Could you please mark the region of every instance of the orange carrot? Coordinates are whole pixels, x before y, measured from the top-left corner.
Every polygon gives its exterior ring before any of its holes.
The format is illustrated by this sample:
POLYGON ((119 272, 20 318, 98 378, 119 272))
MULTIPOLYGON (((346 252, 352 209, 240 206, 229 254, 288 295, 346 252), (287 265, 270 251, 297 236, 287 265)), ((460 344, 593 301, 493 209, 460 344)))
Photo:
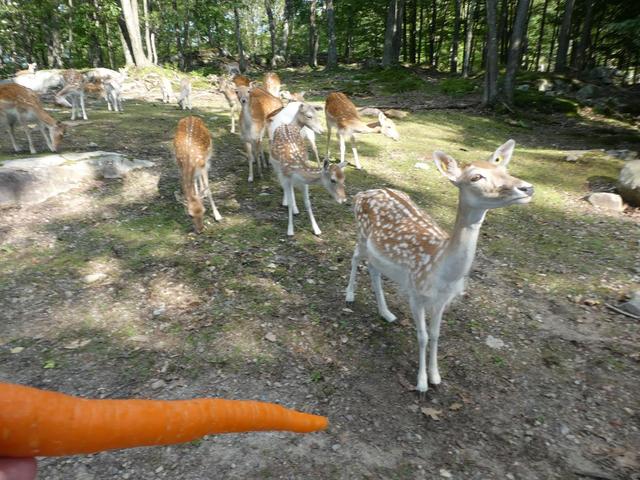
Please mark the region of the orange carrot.
POLYGON ((200 399, 171 401, 132 399, 121 400, 101 399, 84 399, 56 392, 41 390, 21 385, 0 383, 0 457, 57 456, 90 453, 106 450, 187 442, 209 434, 253 431, 282 430, 303 433, 326 429, 328 422, 326 417, 302 413, 269 403, 261 402, 204 398, 200 399))

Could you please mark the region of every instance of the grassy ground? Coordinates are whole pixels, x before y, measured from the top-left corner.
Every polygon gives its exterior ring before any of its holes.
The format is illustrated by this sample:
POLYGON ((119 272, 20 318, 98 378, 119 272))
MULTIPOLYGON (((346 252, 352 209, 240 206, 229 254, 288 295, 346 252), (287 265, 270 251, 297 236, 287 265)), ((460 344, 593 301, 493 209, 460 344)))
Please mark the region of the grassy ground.
MULTIPOLYGON (((639 146, 637 130, 627 125, 559 114, 512 119, 476 110, 434 110, 415 112, 399 123, 400 143, 374 135, 358 137, 364 171, 347 170, 348 194, 385 185, 404 190, 448 230, 455 221, 456 191, 431 165, 425 170, 413 167, 438 148, 465 162, 485 158, 509 137, 518 142, 511 173, 536 185, 533 204, 488 213, 467 294, 445 316, 441 346, 443 384, 422 397, 409 390, 417 373, 416 341, 405 300, 387 285, 390 307, 399 317, 397 324, 386 324, 377 315, 364 268, 353 306, 343 302, 354 238, 351 205, 337 206, 321 188, 312 188, 312 202, 323 236, 314 237, 304 211, 295 219, 296 236, 286 238, 286 215, 277 183, 270 173, 250 186, 239 136, 229 133, 229 119, 222 98, 202 91, 193 103, 212 131, 215 148, 210 177, 222 223, 210 221, 203 235, 195 236, 183 208, 173 200, 178 175, 169 150, 174 127, 184 113, 147 95, 129 99, 122 115, 91 108, 90 121, 74 123, 65 139, 64 150, 87 150, 90 144, 157 162, 153 169, 134 173, 122 181, 97 181, 36 206, 5 210, 0 221, 0 312, 0 378, 90 396, 183 398, 199 395, 262 399, 329 415, 332 422, 329 432, 302 437, 280 434, 222 436, 182 446, 109 453, 79 459, 43 461, 43 478, 204 478, 215 468, 217 478, 438 478, 444 469, 456 478, 580 478, 580 473, 624 479, 637 465, 638 323, 605 309, 639 286, 638 213, 611 214, 595 211, 582 198, 592 177, 616 177, 623 162, 595 153, 572 163, 564 162, 564 149, 639 146), (506 347, 495 351, 484 344, 488 334, 504 340, 506 347), (420 412, 425 406, 441 412, 437 420, 420 412), (89 284, 85 276, 99 272, 105 277, 89 284)), ((291 90, 307 89, 312 100, 320 102, 328 90, 341 89, 360 95, 358 105, 388 103, 402 98, 386 73, 342 70, 333 75, 307 71, 280 72, 291 90)), ((408 98, 423 100, 468 88, 405 74, 401 82, 408 98)), ((0 161, 12 157, 3 138, 0 161)))

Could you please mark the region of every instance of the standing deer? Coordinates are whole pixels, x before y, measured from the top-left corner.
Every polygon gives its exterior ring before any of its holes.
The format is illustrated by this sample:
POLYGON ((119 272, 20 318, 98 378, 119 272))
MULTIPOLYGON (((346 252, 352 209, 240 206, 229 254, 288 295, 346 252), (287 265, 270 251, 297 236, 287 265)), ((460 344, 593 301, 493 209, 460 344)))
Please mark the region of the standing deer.
POLYGON ((346 194, 344 186, 345 177, 343 172, 344 164, 331 164, 326 158, 323 167, 316 168, 307 163, 307 150, 298 125, 282 125, 275 130, 271 146, 270 161, 277 174, 284 193, 283 206, 288 206, 288 221, 287 236, 294 235, 293 215, 299 213, 295 199, 295 187, 301 187, 303 195, 303 201, 308 213, 314 234, 319 236, 321 233, 313 214, 309 196, 309 184, 321 184, 339 204, 346 202, 346 194))
POLYGON ((232 81, 235 85, 237 87, 242 87, 240 86, 249 87, 251 86, 251 80, 247 77, 243 75, 238 73, 232 77, 232 81))
POLYGON ((85 109, 85 78, 81 73, 73 69, 67 69, 62 74, 64 79, 65 85, 56 95, 56 101, 59 102, 63 99, 70 100, 71 108, 71 120, 75 120, 76 114, 86 120, 88 119, 85 109))
POLYGON ((454 228, 450 236, 440 228, 431 217, 418 208, 405 193, 389 189, 367 190, 356 195, 354 207, 357 231, 357 241, 352 260, 350 279, 346 292, 346 302, 354 302, 357 268, 360 262, 366 258, 380 316, 392 323, 396 318, 387 307, 382 286, 382 275, 396 282, 402 291, 408 294, 410 307, 416 327, 419 346, 419 370, 417 380, 417 391, 427 392, 429 382, 437 386, 441 381, 437 360, 438 339, 443 312, 455 297, 463 293, 465 280, 474 259, 480 228, 488 210, 515 204, 526 204, 532 200, 533 186, 508 174, 506 168, 511 158, 515 144, 514 140, 509 140, 495 151, 488 162, 481 161, 460 167, 453 158, 439 151, 434 152, 433 157, 437 169, 459 189, 458 211, 454 228), (426 356, 427 340, 430 344, 428 378, 426 356), (425 318, 425 311, 430 317, 428 333, 425 318))
POLYGON ((30 152, 33 154, 37 153, 32 141, 30 130, 28 126, 28 122, 36 122, 50 150, 55 153, 64 135, 64 126, 51 117, 43 108, 38 96, 32 91, 27 88, 17 84, 2 84, 0 88, 0 121, 6 125, 13 148, 16 152, 20 151, 15 141, 14 128, 16 122, 20 124, 24 130, 28 140, 30 152))
POLYGON ((231 133, 235 133, 235 126, 236 118, 241 109, 240 104, 238 98, 236 94, 236 88, 234 84, 230 81, 222 77, 218 77, 218 92, 222 94, 225 98, 228 104, 230 110, 231 124, 231 133))
POLYGON ((241 106, 240 121, 241 136, 244 142, 249 164, 249 174, 248 181, 253 183, 253 162, 256 162, 258 169, 258 175, 262 176, 262 168, 264 163, 266 165, 262 148, 262 141, 267 125, 267 117, 273 112, 283 107, 282 102, 279 98, 273 96, 263 89, 258 87, 251 88, 251 87, 242 86, 236 88, 236 93, 241 106))
POLYGON ((301 129, 301 135, 308 140, 312 148, 318 167, 320 163, 317 147, 315 141, 315 133, 322 134, 324 130, 321 125, 317 113, 317 109, 310 104, 301 102, 290 102, 285 107, 278 111, 273 112, 268 118, 269 124, 269 140, 272 141, 276 129, 280 126, 286 124, 293 124, 297 126, 301 129))
POLYGON ((274 71, 265 73, 263 83, 264 83, 264 87, 272 96, 280 97, 280 93, 281 83, 280 77, 274 71))
POLYGON ((329 158, 329 153, 331 133, 332 128, 337 128, 340 150, 340 158, 341 162, 345 162, 345 139, 349 137, 357 169, 362 169, 359 159, 355 141, 355 133, 380 133, 398 142, 400 137, 394 122, 386 117, 381 111, 378 116, 378 122, 366 124, 361 120, 354 104, 349 100, 347 96, 339 92, 333 92, 328 95, 325 104, 325 110, 327 126, 327 158, 329 158))
POLYGON ((178 100, 178 104, 182 110, 188 109, 191 110, 192 108, 191 100, 192 86, 190 78, 182 78, 180 85, 180 96, 178 100))
POLYGON ((162 95, 162 103, 170 103, 173 96, 173 91, 171 81, 165 77, 160 77, 160 87, 162 95))
POLYGON ((199 117, 189 116, 179 120, 174 140, 174 145, 176 161, 181 173, 181 182, 183 194, 188 213, 192 218, 196 232, 200 233, 204 227, 204 216, 205 210, 203 202, 205 194, 209 199, 215 221, 220 221, 222 218, 215 205, 209 188, 208 175, 209 161, 212 155, 212 144, 211 135, 204 122, 199 117))

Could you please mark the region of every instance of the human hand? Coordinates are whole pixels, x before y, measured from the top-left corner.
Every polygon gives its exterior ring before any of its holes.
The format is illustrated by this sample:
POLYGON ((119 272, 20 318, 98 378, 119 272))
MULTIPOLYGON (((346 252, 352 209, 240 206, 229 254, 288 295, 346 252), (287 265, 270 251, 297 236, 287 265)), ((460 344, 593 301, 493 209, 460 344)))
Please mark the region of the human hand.
POLYGON ((36 460, 33 458, 0 458, 0 480, 33 480, 36 478, 37 468, 36 460))

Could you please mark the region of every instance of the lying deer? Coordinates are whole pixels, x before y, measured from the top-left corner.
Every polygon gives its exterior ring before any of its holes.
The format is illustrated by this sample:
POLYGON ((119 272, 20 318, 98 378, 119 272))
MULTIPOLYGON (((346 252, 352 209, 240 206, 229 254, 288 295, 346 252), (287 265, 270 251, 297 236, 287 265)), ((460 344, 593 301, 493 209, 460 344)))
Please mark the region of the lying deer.
POLYGON ((28 63, 27 65, 27 69, 25 70, 19 70, 15 72, 15 76, 17 76, 29 74, 33 74, 36 72, 37 64, 38 63, 28 63))
POLYGON ((355 213, 357 232, 357 241, 352 260, 351 272, 346 294, 346 302, 354 302, 357 268, 360 262, 366 259, 380 315, 390 323, 397 318, 387 307, 382 286, 382 275, 396 282, 402 290, 408 294, 411 311, 416 326, 419 346, 419 369, 416 388, 420 392, 428 391, 428 381, 437 386, 441 381, 437 360, 438 339, 443 312, 455 297, 463 293, 465 278, 468 274, 474 258, 480 228, 488 210, 515 204, 526 204, 532 200, 533 187, 528 183, 509 175, 506 168, 511 158, 515 144, 514 140, 509 140, 495 151, 488 162, 475 162, 466 166, 459 166, 453 158, 439 151, 434 152, 433 157, 437 169, 459 189, 458 215, 451 236, 440 228, 431 217, 418 208, 405 193, 389 189, 378 189, 361 192, 355 196, 355 213), (427 375, 426 352, 428 339, 430 343, 429 370, 427 375), (428 334, 425 318, 425 311, 430 317, 428 334))
POLYGON ((280 77, 274 71, 265 73, 263 82, 264 84, 264 88, 272 95, 276 97, 280 97, 280 93, 281 83, 280 77))
POLYGON ((294 235, 293 215, 298 213, 295 197, 295 187, 300 187, 302 191, 304 204, 309 216, 313 231, 316 236, 321 234, 313 214, 309 196, 309 184, 321 184, 339 204, 346 202, 346 194, 344 185, 345 177, 343 170, 345 164, 331 164, 326 158, 321 168, 316 168, 308 164, 307 149, 303 138, 297 125, 282 125, 275 130, 271 146, 270 161, 277 175, 284 194, 283 206, 288 206, 288 221, 287 236, 294 235))
POLYGON ((76 114, 86 120, 88 119, 85 108, 85 78, 81 73, 73 69, 67 69, 62 74, 64 79, 65 85, 56 95, 56 100, 59 104, 62 99, 66 99, 71 105, 71 121, 75 120, 76 114))
POLYGON ((278 111, 273 112, 268 118, 269 124, 268 130, 269 134, 269 141, 273 140, 273 136, 276 129, 280 126, 286 124, 292 124, 298 126, 301 130, 301 135, 308 140, 314 153, 317 164, 320 167, 320 162, 317 147, 315 141, 315 133, 322 134, 324 130, 317 115, 317 108, 308 103, 298 102, 290 102, 285 107, 278 111))
POLYGON ((189 214, 192 218, 196 232, 200 233, 204 227, 204 216, 205 210, 203 202, 205 194, 209 199, 215 221, 220 221, 222 218, 215 205, 209 188, 208 175, 209 161, 212 155, 212 144, 211 135, 204 122, 199 117, 189 116, 179 120, 174 140, 174 145, 176 161, 181 173, 181 182, 185 205, 189 214))
POLYGON ((236 118, 241 109, 240 104, 238 98, 236 94, 236 88, 234 84, 230 81, 222 77, 219 77, 217 91, 222 94, 225 98, 228 104, 230 110, 231 124, 231 133, 235 133, 235 126, 236 118))
POLYGON ((183 78, 180 83, 180 95, 178 100, 178 104, 182 110, 188 109, 191 110, 192 108, 191 100, 192 86, 190 78, 183 78))
POLYGON ((160 87, 162 95, 162 103, 170 103, 173 96, 173 91, 171 81, 165 77, 160 77, 160 87))
POLYGON ((16 152, 20 151, 15 141, 14 128, 16 122, 20 124, 24 130, 28 140, 30 152, 33 154, 37 153, 32 141, 30 130, 28 126, 28 122, 36 122, 50 150, 55 153, 64 135, 64 126, 51 117, 43 108, 38 96, 32 91, 18 84, 2 84, 0 88, 0 121, 6 125, 13 148, 16 152))
POLYGON ((241 86, 236 88, 236 93, 241 106, 240 121, 241 136, 244 142, 249 164, 249 174, 248 181, 253 183, 253 162, 257 163, 258 173, 261 177, 263 164, 266 166, 262 149, 262 141, 267 125, 267 117, 276 110, 282 108, 282 101, 278 98, 270 94, 262 88, 241 86))
POLYGON ((357 170, 362 168, 359 159, 355 141, 355 133, 380 133, 394 140, 399 140, 400 136, 393 121, 387 118, 381 111, 378 116, 378 122, 366 124, 361 120, 354 104, 349 100, 347 96, 339 92, 333 92, 328 95, 325 104, 325 112, 328 132, 327 133, 327 158, 329 158, 330 141, 332 128, 336 128, 337 130, 340 148, 340 158, 341 162, 345 162, 345 139, 349 137, 351 144, 357 170))

